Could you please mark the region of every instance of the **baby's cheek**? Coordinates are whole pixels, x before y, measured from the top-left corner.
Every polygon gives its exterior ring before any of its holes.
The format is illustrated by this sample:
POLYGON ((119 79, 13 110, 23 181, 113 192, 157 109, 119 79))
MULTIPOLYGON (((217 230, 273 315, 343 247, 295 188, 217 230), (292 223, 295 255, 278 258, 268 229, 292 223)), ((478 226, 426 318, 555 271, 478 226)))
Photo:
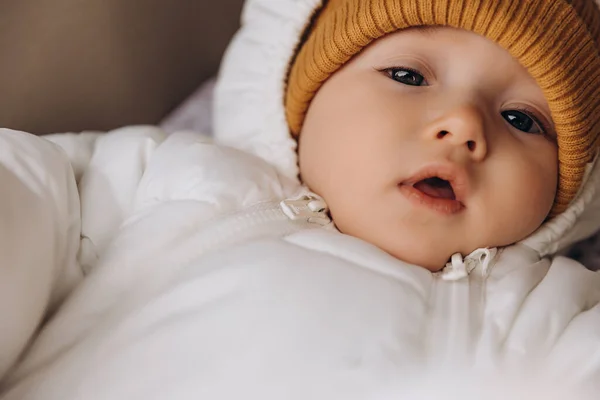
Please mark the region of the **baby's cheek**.
POLYGON ((552 185, 552 180, 548 181, 540 177, 529 177, 529 179, 521 180, 521 184, 512 191, 513 195, 513 200, 510 207, 506 207, 504 215, 504 231, 508 238, 505 241, 504 245, 509 245, 524 239, 536 231, 544 222, 552 207, 556 190, 552 185))
POLYGON ((549 170, 544 170, 533 176, 529 177, 528 181, 524 183, 525 188, 524 189, 529 197, 530 203, 528 208, 536 217, 539 220, 543 221, 549 213, 554 203, 557 191, 558 177, 557 179, 558 172, 556 172, 549 170))
POLYGON ((346 202, 338 202, 333 199, 328 200, 325 198, 330 210, 330 215, 338 230, 339 230, 343 233, 350 234, 354 236, 354 232, 361 231, 356 227, 357 219, 355 218, 351 218, 352 212, 349 208, 349 204, 346 202))

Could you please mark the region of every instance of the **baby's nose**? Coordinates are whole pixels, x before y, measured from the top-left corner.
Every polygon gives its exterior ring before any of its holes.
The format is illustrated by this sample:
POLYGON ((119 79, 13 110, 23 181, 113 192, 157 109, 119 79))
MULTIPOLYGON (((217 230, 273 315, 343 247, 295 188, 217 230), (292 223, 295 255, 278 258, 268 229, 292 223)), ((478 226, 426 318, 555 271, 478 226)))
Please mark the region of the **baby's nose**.
POLYGON ((481 112, 477 107, 471 106, 463 106, 465 107, 456 108, 447 113, 437 122, 434 131, 436 140, 440 140, 445 141, 455 147, 467 152, 474 160, 481 161, 487 156, 487 142, 485 132, 484 118, 481 112))

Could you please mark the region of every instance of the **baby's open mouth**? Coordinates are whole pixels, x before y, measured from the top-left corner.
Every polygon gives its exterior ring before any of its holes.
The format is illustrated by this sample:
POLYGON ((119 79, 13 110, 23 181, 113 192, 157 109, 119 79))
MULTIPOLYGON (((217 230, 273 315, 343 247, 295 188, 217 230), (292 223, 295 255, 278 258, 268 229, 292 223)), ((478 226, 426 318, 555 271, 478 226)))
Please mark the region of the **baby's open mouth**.
POLYGON ((450 182, 441 178, 437 177, 432 177, 416 182, 413 186, 414 188, 427 195, 434 198, 443 199, 456 200, 456 197, 454 191, 450 182))
POLYGON ((469 196, 469 178, 464 169, 457 165, 446 163, 439 163, 426 166, 416 173, 412 177, 401 182, 399 185, 400 192, 411 202, 418 207, 424 207, 444 215, 454 215, 463 211, 467 208, 463 202, 469 196))

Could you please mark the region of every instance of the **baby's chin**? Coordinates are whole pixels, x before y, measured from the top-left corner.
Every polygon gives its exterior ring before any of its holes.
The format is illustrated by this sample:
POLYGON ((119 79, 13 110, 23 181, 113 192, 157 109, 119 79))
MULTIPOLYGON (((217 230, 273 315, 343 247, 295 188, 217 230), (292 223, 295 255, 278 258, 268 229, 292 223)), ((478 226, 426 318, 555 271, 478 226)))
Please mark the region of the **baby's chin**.
POLYGON ((477 232, 477 235, 464 235, 455 233, 469 231, 459 226, 459 230, 442 225, 438 226, 421 224, 403 225, 392 225, 384 221, 360 220, 353 218, 337 218, 332 214, 334 223, 340 232, 358 238, 375 246, 389 254, 400 261, 426 269, 432 272, 438 272, 444 269, 454 254, 459 254, 464 257, 481 248, 503 247, 515 242, 507 234, 502 237, 495 236, 491 238, 484 232, 477 232), (489 239, 499 241, 492 245, 486 245, 489 239))
POLYGON ((362 239, 378 247, 400 261, 426 269, 432 272, 439 272, 444 269, 453 255, 458 253, 465 257, 482 246, 476 247, 470 246, 465 243, 453 243, 449 241, 445 241, 441 242, 432 238, 424 239, 421 237, 412 237, 416 240, 396 240, 390 241, 387 235, 383 237, 359 237, 362 239))
POLYGON ((356 237, 377 247, 399 260, 409 264, 424 268, 432 272, 439 272, 444 268, 453 254, 458 253, 465 255, 470 253, 463 253, 458 250, 454 251, 444 249, 439 244, 433 244, 422 241, 416 242, 404 240, 400 241, 396 240, 389 240, 389 238, 396 235, 378 235, 379 232, 369 232, 373 234, 368 236, 364 230, 358 229, 355 231, 351 228, 346 230, 338 225, 337 227, 342 233, 356 237))
POLYGON ((432 272, 440 272, 446 265, 453 253, 449 254, 439 252, 435 255, 436 251, 432 249, 418 249, 414 248, 409 249, 393 248, 388 249, 380 246, 380 248, 399 260, 417 266, 424 268, 432 272))

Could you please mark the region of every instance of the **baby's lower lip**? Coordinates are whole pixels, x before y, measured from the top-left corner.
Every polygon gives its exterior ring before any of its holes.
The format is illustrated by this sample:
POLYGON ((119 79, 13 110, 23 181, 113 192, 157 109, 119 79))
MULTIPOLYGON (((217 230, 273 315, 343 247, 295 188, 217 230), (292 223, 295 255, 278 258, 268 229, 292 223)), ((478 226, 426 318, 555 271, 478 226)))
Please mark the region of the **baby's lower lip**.
POLYGON ((400 184, 399 187, 401 193, 412 203, 416 205, 428 208, 442 215, 453 215, 459 213, 465 209, 465 207, 460 201, 456 200, 432 197, 407 184, 400 184))

